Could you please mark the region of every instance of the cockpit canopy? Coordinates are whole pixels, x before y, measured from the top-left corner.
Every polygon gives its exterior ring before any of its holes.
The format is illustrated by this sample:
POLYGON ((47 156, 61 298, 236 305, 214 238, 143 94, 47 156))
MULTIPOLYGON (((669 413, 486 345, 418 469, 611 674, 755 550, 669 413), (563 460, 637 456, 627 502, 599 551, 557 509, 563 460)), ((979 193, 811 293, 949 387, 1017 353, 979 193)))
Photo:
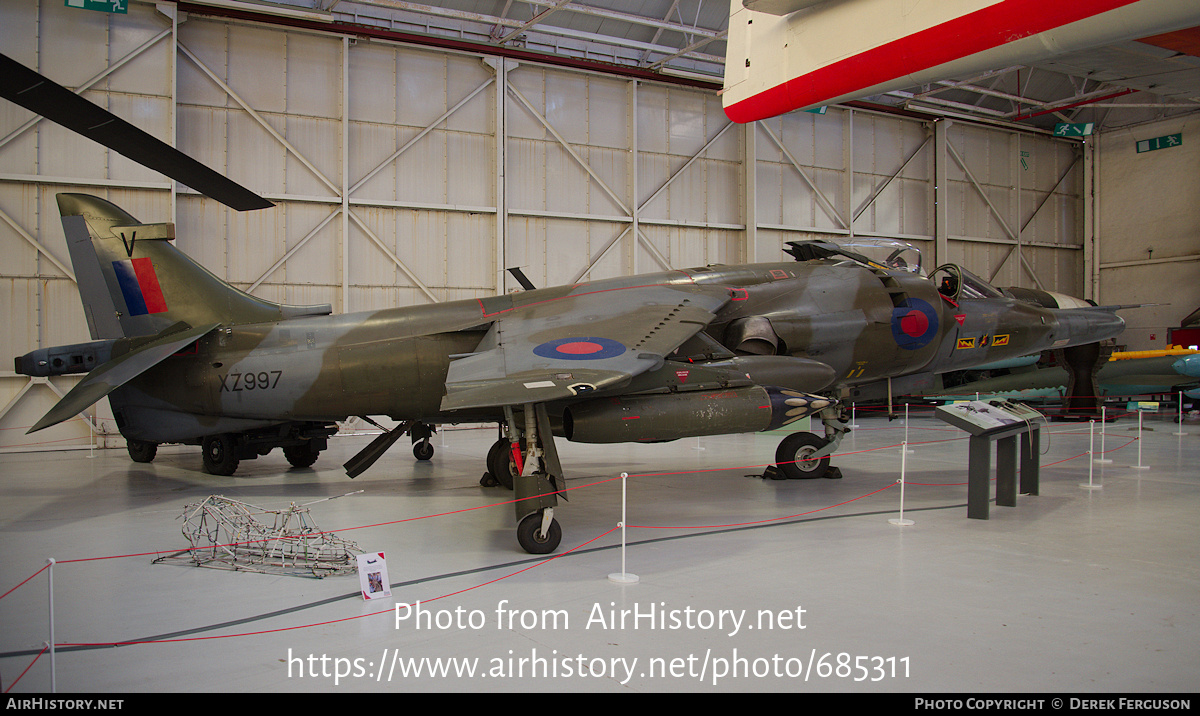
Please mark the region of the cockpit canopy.
POLYGON ((855 238, 844 243, 816 240, 786 242, 785 251, 800 261, 827 259, 851 261, 878 268, 911 272, 921 276, 926 275, 922 266, 922 257, 920 249, 913 245, 897 239, 875 239, 855 238))
POLYGON ((939 293, 956 302, 963 299, 982 298, 1001 298, 1005 295, 998 289, 982 278, 956 264, 945 264, 936 268, 930 278, 935 284, 939 293))
POLYGON ((840 244, 844 250, 858 254, 885 268, 911 272, 921 276, 926 275, 922 265, 922 254, 919 248, 907 242, 896 239, 881 239, 856 238, 840 244))

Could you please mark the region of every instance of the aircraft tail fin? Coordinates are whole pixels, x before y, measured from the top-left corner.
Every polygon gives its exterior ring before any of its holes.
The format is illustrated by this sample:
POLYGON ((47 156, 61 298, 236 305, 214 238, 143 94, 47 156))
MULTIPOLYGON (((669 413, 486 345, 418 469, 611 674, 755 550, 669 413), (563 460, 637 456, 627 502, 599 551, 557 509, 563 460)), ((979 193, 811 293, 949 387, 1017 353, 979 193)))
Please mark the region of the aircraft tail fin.
POLYGON ((68 246, 92 339, 104 339, 154 335, 181 321, 191 327, 212 324, 228 325, 262 322, 300 315, 329 314, 331 306, 288 306, 257 298, 228 284, 184 254, 170 242, 174 237, 174 224, 142 224, 119 207, 100 198, 81 194, 58 194, 57 199, 68 246))

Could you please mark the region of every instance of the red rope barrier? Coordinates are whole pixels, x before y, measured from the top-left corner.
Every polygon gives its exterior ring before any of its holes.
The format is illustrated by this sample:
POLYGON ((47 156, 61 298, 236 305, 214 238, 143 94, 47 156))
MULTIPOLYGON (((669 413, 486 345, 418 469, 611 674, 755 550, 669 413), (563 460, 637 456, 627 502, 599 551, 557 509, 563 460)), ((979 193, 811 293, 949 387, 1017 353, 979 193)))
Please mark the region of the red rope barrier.
POLYGON ((44 571, 49 568, 50 564, 48 563, 39 570, 0 596, 1 600, 25 584, 44 571))
POLYGON ((49 645, 47 645, 35 656, 33 660, 11 684, 5 689, 5 693, 8 693, 21 679, 44 653, 49 649, 49 645))
POLYGON ((631 528, 656 529, 711 529, 746 526, 776 522, 812 514, 851 503, 892 488, 898 483, 894 482, 886 486, 843 502, 792 515, 757 521, 719 525, 662 526, 658 525, 627 525, 631 528))
MULTIPOLYGON (((63 647, 126 646, 130 645, 170 643, 243 637, 277 633, 340 623, 378 615, 394 611, 395 606, 388 609, 316 623, 234 634, 176 638, 169 639, 107 643, 62 643, 55 645, 63 647)), ((551 562, 582 548, 618 529, 614 527, 584 543, 524 568, 489 581, 424 601, 429 602, 474 590, 517 575, 551 562)))

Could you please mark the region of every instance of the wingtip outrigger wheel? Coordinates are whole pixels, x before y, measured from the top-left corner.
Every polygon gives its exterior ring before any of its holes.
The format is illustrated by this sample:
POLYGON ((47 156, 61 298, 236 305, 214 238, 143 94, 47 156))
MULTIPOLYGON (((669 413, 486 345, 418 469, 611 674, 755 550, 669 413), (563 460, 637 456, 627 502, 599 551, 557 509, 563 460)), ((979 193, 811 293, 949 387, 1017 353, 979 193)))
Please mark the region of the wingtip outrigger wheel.
POLYGON ((553 508, 547 508, 527 514, 518 524, 517 533, 519 543, 525 551, 531 554, 547 554, 553 552, 560 544, 562 535, 561 528, 557 520, 553 519, 553 508))

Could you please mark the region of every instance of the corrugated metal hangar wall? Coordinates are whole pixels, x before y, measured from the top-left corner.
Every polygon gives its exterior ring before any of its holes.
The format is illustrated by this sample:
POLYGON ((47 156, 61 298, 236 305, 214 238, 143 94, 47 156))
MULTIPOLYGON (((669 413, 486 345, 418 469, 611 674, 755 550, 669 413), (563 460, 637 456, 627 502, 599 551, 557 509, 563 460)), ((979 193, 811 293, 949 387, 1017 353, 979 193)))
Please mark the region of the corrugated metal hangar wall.
MULTIPOLYGON (((0 40, 5 54, 72 88, 277 203, 276 209, 237 213, 6 102, 0 108, 0 247, 6 322, 0 332, 4 361, 36 348, 88 340, 53 196, 61 191, 94 193, 117 203, 143 222, 176 221, 177 245, 219 276, 263 298, 295 304, 331 303, 338 312, 492 295, 516 286, 503 269, 518 265, 539 286, 708 264, 782 260, 781 243, 802 238, 900 237, 925 249, 927 264, 956 261, 1000 285, 1036 286, 1076 295, 1084 293, 1087 171, 1082 144, 962 122, 928 120, 833 107, 826 114, 798 113, 747 126, 730 124, 714 92, 472 55, 176 13, 176 6, 133 3, 125 16, 65 7, 61 0, 7 0, 0 7, 0 40)), ((0 448, 22 449, 87 445, 94 425, 109 444, 119 440, 105 403, 91 422, 77 421, 27 437, 23 433, 75 380, 34 381, 7 370, 0 373, 0 448)))

